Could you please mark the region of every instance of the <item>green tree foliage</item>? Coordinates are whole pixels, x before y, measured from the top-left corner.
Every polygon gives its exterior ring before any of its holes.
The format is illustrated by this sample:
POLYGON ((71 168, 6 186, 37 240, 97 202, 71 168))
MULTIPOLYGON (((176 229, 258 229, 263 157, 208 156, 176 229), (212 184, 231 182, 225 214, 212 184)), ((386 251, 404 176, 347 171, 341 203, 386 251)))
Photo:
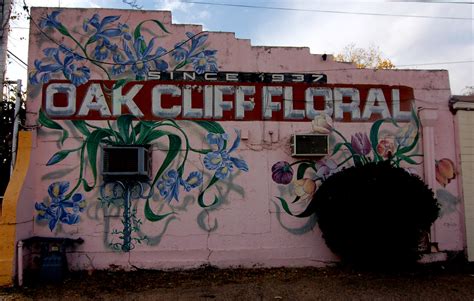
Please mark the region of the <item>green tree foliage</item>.
POLYGON ((329 248, 336 254, 340 256, 343 262, 351 264, 364 268, 392 268, 405 267, 415 263, 420 256, 419 247, 421 239, 429 233, 430 227, 439 215, 439 205, 431 189, 417 176, 409 173, 402 168, 392 166, 386 161, 378 163, 370 163, 345 169, 328 178, 315 193, 313 200, 315 202, 317 219, 324 238, 329 248))
MULTIPOLYGON (((3 195, 10 177, 10 167, 12 155, 11 150, 12 152, 13 131, 14 115, 16 92, 16 88, 7 85, 5 90, 4 99, 0 103, 0 196, 3 195)), ((25 117, 25 109, 23 104, 20 109, 20 119, 21 123, 24 123, 25 117)))
POLYGON ((335 61, 344 62, 350 62, 355 64, 359 68, 391 69, 395 68, 395 65, 390 61, 392 60, 383 57, 379 47, 375 46, 371 46, 367 49, 356 47, 355 43, 352 43, 346 46, 345 46, 341 53, 334 56, 335 61))

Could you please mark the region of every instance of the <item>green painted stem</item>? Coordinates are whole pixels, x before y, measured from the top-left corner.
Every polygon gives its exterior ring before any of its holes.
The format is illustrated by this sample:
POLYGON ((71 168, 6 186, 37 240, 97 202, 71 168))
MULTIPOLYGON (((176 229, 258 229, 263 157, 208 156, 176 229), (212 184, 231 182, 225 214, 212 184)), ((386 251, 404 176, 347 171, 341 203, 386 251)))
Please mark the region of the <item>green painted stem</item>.
POLYGON ((71 192, 66 195, 65 199, 70 199, 71 197, 81 184, 83 178, 83 174, 84 156, 84 150, 86 145, 85 141, 81 147, 80 146, 81 151, 80 156, 80 171, 79 178, 75 186, 71 191, 71 192))

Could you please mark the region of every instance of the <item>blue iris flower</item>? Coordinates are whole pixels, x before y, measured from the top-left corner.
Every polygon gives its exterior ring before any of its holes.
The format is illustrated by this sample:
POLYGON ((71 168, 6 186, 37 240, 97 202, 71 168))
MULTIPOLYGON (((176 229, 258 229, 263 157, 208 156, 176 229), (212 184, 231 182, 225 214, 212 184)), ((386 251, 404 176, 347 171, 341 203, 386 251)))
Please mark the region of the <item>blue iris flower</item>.
POLYGON ((202 184, 203 178, 202 173, 198 171, 194 171, 193 173, 192 171, 186 180, 181 179, 181 184, 188 193, 191 189, 192 189, 197 187, 202 184))
POLYGON ((193 64, 194 69, 198 74, 202 74, 207 71, 215 72, 219 71, 218 70, 216 59, 213 55, 208 53, 212 53, 215 51, 206 50, 202 52, 201 52, 197 55, 191 58, 191 60, 193 64))
POLYGON ((111 44, 109 40, 105 39, 99 39, 97 45, 94 50, 94 55, 95 59, 99 60, 103 60, 107 58, 109 56, 110 52, 115 52, 117 49, 117 45, 113 44, 111 44))
POLYGON ((133 47, 131 50, 126 40, 123 40, 123 49, 127 57, 125 60, 120 54, 115 54, 113 58, 116 65, 112 69, 112 73, 115 75, 119 74, 125 71, 125 65, 132 65, 131 70, 135 73, 137 77, 145 77, 150 69, 150 64, 153 62, 157 71, 163 71, 168 68, 168 64, 163 60, 159 58, 167 52, 163 47, 158 47, 153 54, 153 52, 155 38, 150 40, 148 45, 142 35, 140 36, 133 42, 133 47))
POLYGON ((79 67, 74 64, 70 64, 66 66, 65 65, 64 74, 68 80, 69 79, 75 86, 78 86, 87 82, 90 77, 90 69, 84 66, 79 66, 79 67))
POLYGON ((101 21, 98 14, 94 14, 91 19, 86 19, 83 24, 83 31, 88 32, 92 27, 95 32, 88 40, 87 45, 97 41, 97 44, 94 51, 94 55, 95 59, 99 60, 103 60, 109 56, 110 51, 115 52, 117 48, 116 45, 111 43, 109 39, 115 37, 123 36, 125 40, 130 40, 131 36, 129 33, 129 29, 128 25, 119 23, 117 27, 107 26, 118 20, 121 16, 110 16, 104 17, 101 21))
POLYGON ((44 28, 48 28, 50 27, 58 29, 63 26, 62 25, 58 20, 55 20, 60 13, 61 12, 56 10, 49 14, 45 17, 41 18, 40 23, 39 21, 39 26, 44 29, 44 28))
POLYGON ((171 54, 173 58, 183 66, 188 63, 192 63, 195 71, 199 74, 202 74, 207 71, 216 72, 218 71, 218 68, 215 56, 218 50, 203 50, 204 43, 208 40, 208 34, 195 34, 187 31, 186 35, 190 40, 192 44, 182 42, 175 45, 175 48, 171 54))
POLYGON ((47 83, 51 78, 52 74, 60 72, 75 85, 78 86, 88 81, 90 77, 90 71, 88 67, 84 66, 78 66, 73 62, 83 60, 83 58, 75 53, 70 49, 63 45, 62 45, 57 48, 47 48, 43 50, 44 54, 46 57, 44 62, 40 60, 35 60, 34 64, 34 68, 28 75, 30 83, 36 85, 40 83, 47 83))
POLYGON ((197 187, 202 184, 203 177, 201 172, 197 171, 191 172, 186 180, 182 179, 180 175, 177 170, 171 169, 158 180, 156 185, 159 191, 161 196, 169 203, 173 198, 177 201, 179 201, 179 190, 180 186, 183 186, 185 190, 189 192, 192 189, 197 187))
POLYGON ((48 205, 43 202, 39 203, 35 202, 35 208, 38 214, 36 219, 39 221, 44 220, 48 221, 48 225, 51 232, 59 222, 71 225, 80 222, 79 213, 85 211, 86 203, 84 196, 79 193, 74 194, 70 199, 65 199, 65 194, 69 188, 69 182, 55 182, 50 185, 48 189, 48 193, 50 197, 50 201, 48 205))
POLYGON ((225 179, 232 172, 234 167, 240 170, 244 171, 248 171, 248 165, 244 160, 231 156, 230 153, 237 149, 240 143, 240 132, 236 130, 237 135, 235 140, 233 144, 229 150, 224 149, 225 143, 223 142, 228 140, 228 134, 220 134, 208 133, 207 138, 208 144, 217 146, 217 150, 207 153, 203 161, 206 168, 210 170, 216 170, 215 177, 219 179, 225 179))

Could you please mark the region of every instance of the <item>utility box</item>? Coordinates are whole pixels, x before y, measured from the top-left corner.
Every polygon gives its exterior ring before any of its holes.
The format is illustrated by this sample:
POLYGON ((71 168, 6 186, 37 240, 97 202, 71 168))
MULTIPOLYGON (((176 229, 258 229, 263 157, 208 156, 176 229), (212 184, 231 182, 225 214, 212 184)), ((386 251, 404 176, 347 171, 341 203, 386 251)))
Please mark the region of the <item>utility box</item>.
POLYGON ((36 236, 24 240, 25 246, 32 246, 36 245, 39 246, 40 253, 39 262, 38 281, 44 283, 60 283, 65 279, 68 272, 68 265, 66 255, 67 248, 72 248, 77 244, 81 244, 85 241, 81 238, 73 239, 69 238, 49 237, 42 237, 36 236))

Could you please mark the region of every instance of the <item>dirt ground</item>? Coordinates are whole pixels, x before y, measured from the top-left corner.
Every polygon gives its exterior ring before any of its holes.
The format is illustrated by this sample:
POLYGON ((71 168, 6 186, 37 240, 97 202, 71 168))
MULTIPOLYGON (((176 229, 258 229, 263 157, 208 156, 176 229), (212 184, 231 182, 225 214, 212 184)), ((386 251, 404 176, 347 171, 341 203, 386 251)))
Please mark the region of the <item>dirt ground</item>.
POLYGON ((90 275, 85 272, 72 273, 62 284, 52 285, 29 284, 22 288, 0 288, 0 300, 474 300, 474 266, 466 264, 449 265, 445 263, 425 266, 402 272, 364 272, 342 267, 316 268, 226 269, 207 267, 195 270, 179 271, 142 271, 126 272, 118 271, 112 272, 96 271, 90 275))

